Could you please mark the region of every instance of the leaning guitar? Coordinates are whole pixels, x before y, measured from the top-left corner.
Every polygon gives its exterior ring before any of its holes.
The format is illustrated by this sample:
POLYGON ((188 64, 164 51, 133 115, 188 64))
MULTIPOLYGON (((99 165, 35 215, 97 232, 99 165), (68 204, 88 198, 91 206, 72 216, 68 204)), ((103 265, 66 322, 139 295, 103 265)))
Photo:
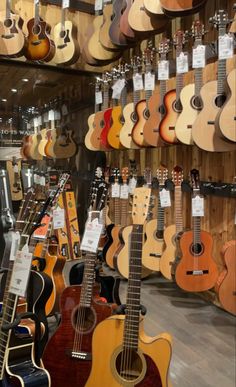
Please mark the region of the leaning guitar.
POLYGON ((167 333, 151 338, 144 333, 142 318, 140 322, 140 311, 145 309, 140 305, 142 246, 144 234, 144 223, 147 217, 151 193, 151 189, 144 187, 134 189, 134 194, 132 214, 134 223, 130 242, 130 262, 128 286, 127 304, 120 310, 126 315, 116 315, 110 317, 98 325, 95 330, 93 336, 93 349, 92 354, 93 360, 91 373, 85 387, 105 387, 134 386, 145 387, 150 386, 161 387, 165 387, 169 386, 168 377, 168 372, 171 355, 171 348, 170 337, 167 333))

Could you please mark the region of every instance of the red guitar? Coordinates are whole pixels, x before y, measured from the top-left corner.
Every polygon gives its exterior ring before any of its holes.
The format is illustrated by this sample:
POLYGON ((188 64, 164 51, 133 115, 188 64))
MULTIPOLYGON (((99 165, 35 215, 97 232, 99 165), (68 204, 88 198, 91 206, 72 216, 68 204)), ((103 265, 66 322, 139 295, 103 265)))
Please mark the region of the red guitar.
POLYGON ((101 132, 100 139, 101 145, 106 149, 112 149, 110 145, 107 140, 107 136, 110 128, 111 126, 111 122, 112 108, 110 108, 108 107, 109 103, 109 86, 107 77, 105 77, 103 81, 103 85, 104 94, 103 92, 104 104, 104 113, 103 118, 104 122, 104 126, 101 132))

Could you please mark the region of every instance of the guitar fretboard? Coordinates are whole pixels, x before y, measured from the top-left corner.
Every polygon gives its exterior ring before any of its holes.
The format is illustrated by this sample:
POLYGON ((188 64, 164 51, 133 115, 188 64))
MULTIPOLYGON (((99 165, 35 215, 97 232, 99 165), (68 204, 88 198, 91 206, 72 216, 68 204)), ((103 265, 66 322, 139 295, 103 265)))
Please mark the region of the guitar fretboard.
MULTIPOLYGON (((201 217, 197 216, 195 217, 193 217, 193 236, 194 240, 193 241, 194 245, 197 244, 201 244, 201 217)), ((194 192, 193 197, 195 197, 199 195, 200 194, 200 190, 198 189, 194 189, 194 192)))
POLYGON ((177 234, 182 231, 183 231, 183 224, 182 205, 182 195, 181 186, 175 186, 175 218, 176 230, 176 234, 177 234))
POLYGON ((80 306, 85 307, 90 307, 92 298, 94 281, 95 279, 95 266, 96 254, 86 254, 83 278, 80 300, 80 306))
MULTIPOLYGON (((163 238, 164 224, 164 207, 161 207, 160 195, 158 195, 158 201, 157 218, 157 226, 158 238, 163 238)), ((160 193, 164 186, 162 185, 160 185, 160 193)))

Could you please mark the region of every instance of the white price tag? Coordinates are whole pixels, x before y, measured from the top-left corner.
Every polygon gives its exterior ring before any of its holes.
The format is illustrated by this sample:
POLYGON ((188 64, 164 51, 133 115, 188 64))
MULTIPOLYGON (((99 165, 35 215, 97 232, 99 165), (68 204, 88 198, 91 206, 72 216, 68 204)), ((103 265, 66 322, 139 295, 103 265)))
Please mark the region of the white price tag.
POLYGON ((14 261, 15 259, 19 244, 20 237, 20 233, 18 232, 14 232, 14 230, 11 234, 11 239, 12 241, 10 253, 10 261, 14 261))
POLYGON ((115 99, 120 99, 121 95, 121 93, 125 85, 125 81, 124 79, 120 79, 115 82, 115 83, 112 87, 113 91, 112 94, 112 98, 115 99))
POLYGON ((192 198, 192 216, 195 217, 203 217, 204 215, 204 198, 198 195, 196 197, 192 198))
POLYGON ((146 73, 145 74, 145 90, 151 90, 151 91, 155 89, 155 74, 154 74, 150 72, 146 73))
POLYGON ((122 186, 121 184, 120 193, 120 198, 123 199, 128 199, 129 195, 129 186, 127 184, 123 184, 122 186))
POLYGON ((102 104, 103 100, 102 93, 103 92, 99 91, 95 93, 95 101, 96 105, 102 104))
POLYGON ((48 120, 50 121, 54 121, 55 119, 55 114, 54 110, 51 109, 48 113, 48 120))
POLYGON ((169 78, 169 61, 165 60, 161 60, 160 62, 159 60, 158 67, 158 80, 168 80, 169 78))
POLYGON ((188 65, 188 54, 186 53, 181 52, 179 56, 176 58, 176 62, 177 74, 181 74, 189 72, 188 71, 189 66, 188 65))
POLYGON ((68 8, 69 8, 70 2, 70 0, 62 0, 62 7, 63 9, 68 8))
POLYGON ((24 297, 26 292, 29 277, 32 261, 32 254, 28 252, 28 246, 24 246, 24 247, 21 251, 17 251, 13 268, 10 285, 9 288, 9 292, 21 297, 24 297))
POLYGON ((27 130, 30 130, 32 125, 31 125, 30 121, 29 124, 27 121, 27 130))
POLYGON ((132 196, 134 191, 134 190, 136 187, 137 183, 137 179, 133 177, 129 180, 129 192, 132 196))
POLYGON ((34 173, 33 178, 35 184, 40 184, 40 176, 36 173, 34 173))
POLYGON ((41 126, 42 124, 42 116, 38 116, 38 126, 41 126))
POLYGON ((55 117, 54 115, 55 119, 56 120, 60 120, 61 118, 61 114, 59 110, 56 110, 55 113, 55 117))
POLYGON ((47 112, 43 114, 43 122, 46 123, 49 121, 48 112, 47 112))
POLYGON ((59 229, 64 227, 65 223, 65 213, 64 209, 60 208, 58 208, 53 210, 53 228, 54 230, 59 229))
POLYGON ((233 48, 234 44, 233 40, 233 36, 228 34, 226 34, 222 36, 219 36, 218 53, 218 57, 221 61, 221 59, 225 59, 232 58, 233 56, 233 48))
POLYGON ((111 185, 111 197, 114 198, 119 198, 120 196, 120 185, 117 183, 115 183, 111 185))
POLYGON ((204 45, 199 45, 195 48, 193 48, 192 55, 192 68, 204 68, 206 65, 206 46, 204 45))
POLYGON ((89 252, 96 253, 98 247, 101 234, 103 230, 103 225, 99 223, 97 218, 92 221, 87 221, 85 228, 85 231, 82 239, 81 246, 81 250, 89 252))
POLYGON ((38 123, 38 117, 35 117, 33 120, 34 128, 37 128, 39 124, 38 123))
POLYGON ((67 104, 63 104, 61 108, 62 114, 64 116, 68 114, 68 109, 66 105, 67 104))
POLYGON ((170 207, 171 205, 170 195, 170 191, 169 191, 164 188, 159 192, 159 194, 161 207, 163 208, 164 207, 170 207))
POLYGON ((103 0, 95 0, 95 11, 99 11, 103 9, 103 0))
POLYGON ((39 4, 39 0, 34 0, 34 3, 35 5, 39 4))
POLYGON ((143 90, 144 86, 143 83, 143 79, 142 74, 141 74, 138 73, 133 76, 133 87, 134 91, 138 91, 143 90))
POLYGON ((45 176, 40 176, 40 184, 41 186, 45 186, 46 185, 46 181, 45 176))
POLYGON ((18 164, 17 163, 13 165, 13 171, 14 173, 18 173, 19 171, 18 164))

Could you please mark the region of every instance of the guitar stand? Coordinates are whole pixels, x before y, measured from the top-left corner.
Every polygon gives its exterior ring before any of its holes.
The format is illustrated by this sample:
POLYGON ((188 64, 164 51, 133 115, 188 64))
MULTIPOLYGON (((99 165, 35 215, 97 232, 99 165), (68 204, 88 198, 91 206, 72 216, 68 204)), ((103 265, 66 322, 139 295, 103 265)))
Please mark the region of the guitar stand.
POLYGON ((32 312, 24 312, 26 313, 21 313, 16 316, 15 320, 11 323, 6 324, 2 324, 2 331, 8 331, 17 327, 22 319, 27 319, 29 318, 34 321, 35 325, 35 335, 34 342, 35 340, 34 347, 34 358, 35 362, 39 367, 40 365, 39 347, 39 343, 41 335, 41 325, 39 320, 36 314, 32 312))
MULTIPOLYGON (((114 313, 119 315, 124 314, 122 315, 126 314, 126 304, 122 304, 120 305, 115 309, 114 313)), ((142 316, 146 315, 147 311, 147 309, 144 305, 140 305, 141 315, 144 315, 142 316)))

